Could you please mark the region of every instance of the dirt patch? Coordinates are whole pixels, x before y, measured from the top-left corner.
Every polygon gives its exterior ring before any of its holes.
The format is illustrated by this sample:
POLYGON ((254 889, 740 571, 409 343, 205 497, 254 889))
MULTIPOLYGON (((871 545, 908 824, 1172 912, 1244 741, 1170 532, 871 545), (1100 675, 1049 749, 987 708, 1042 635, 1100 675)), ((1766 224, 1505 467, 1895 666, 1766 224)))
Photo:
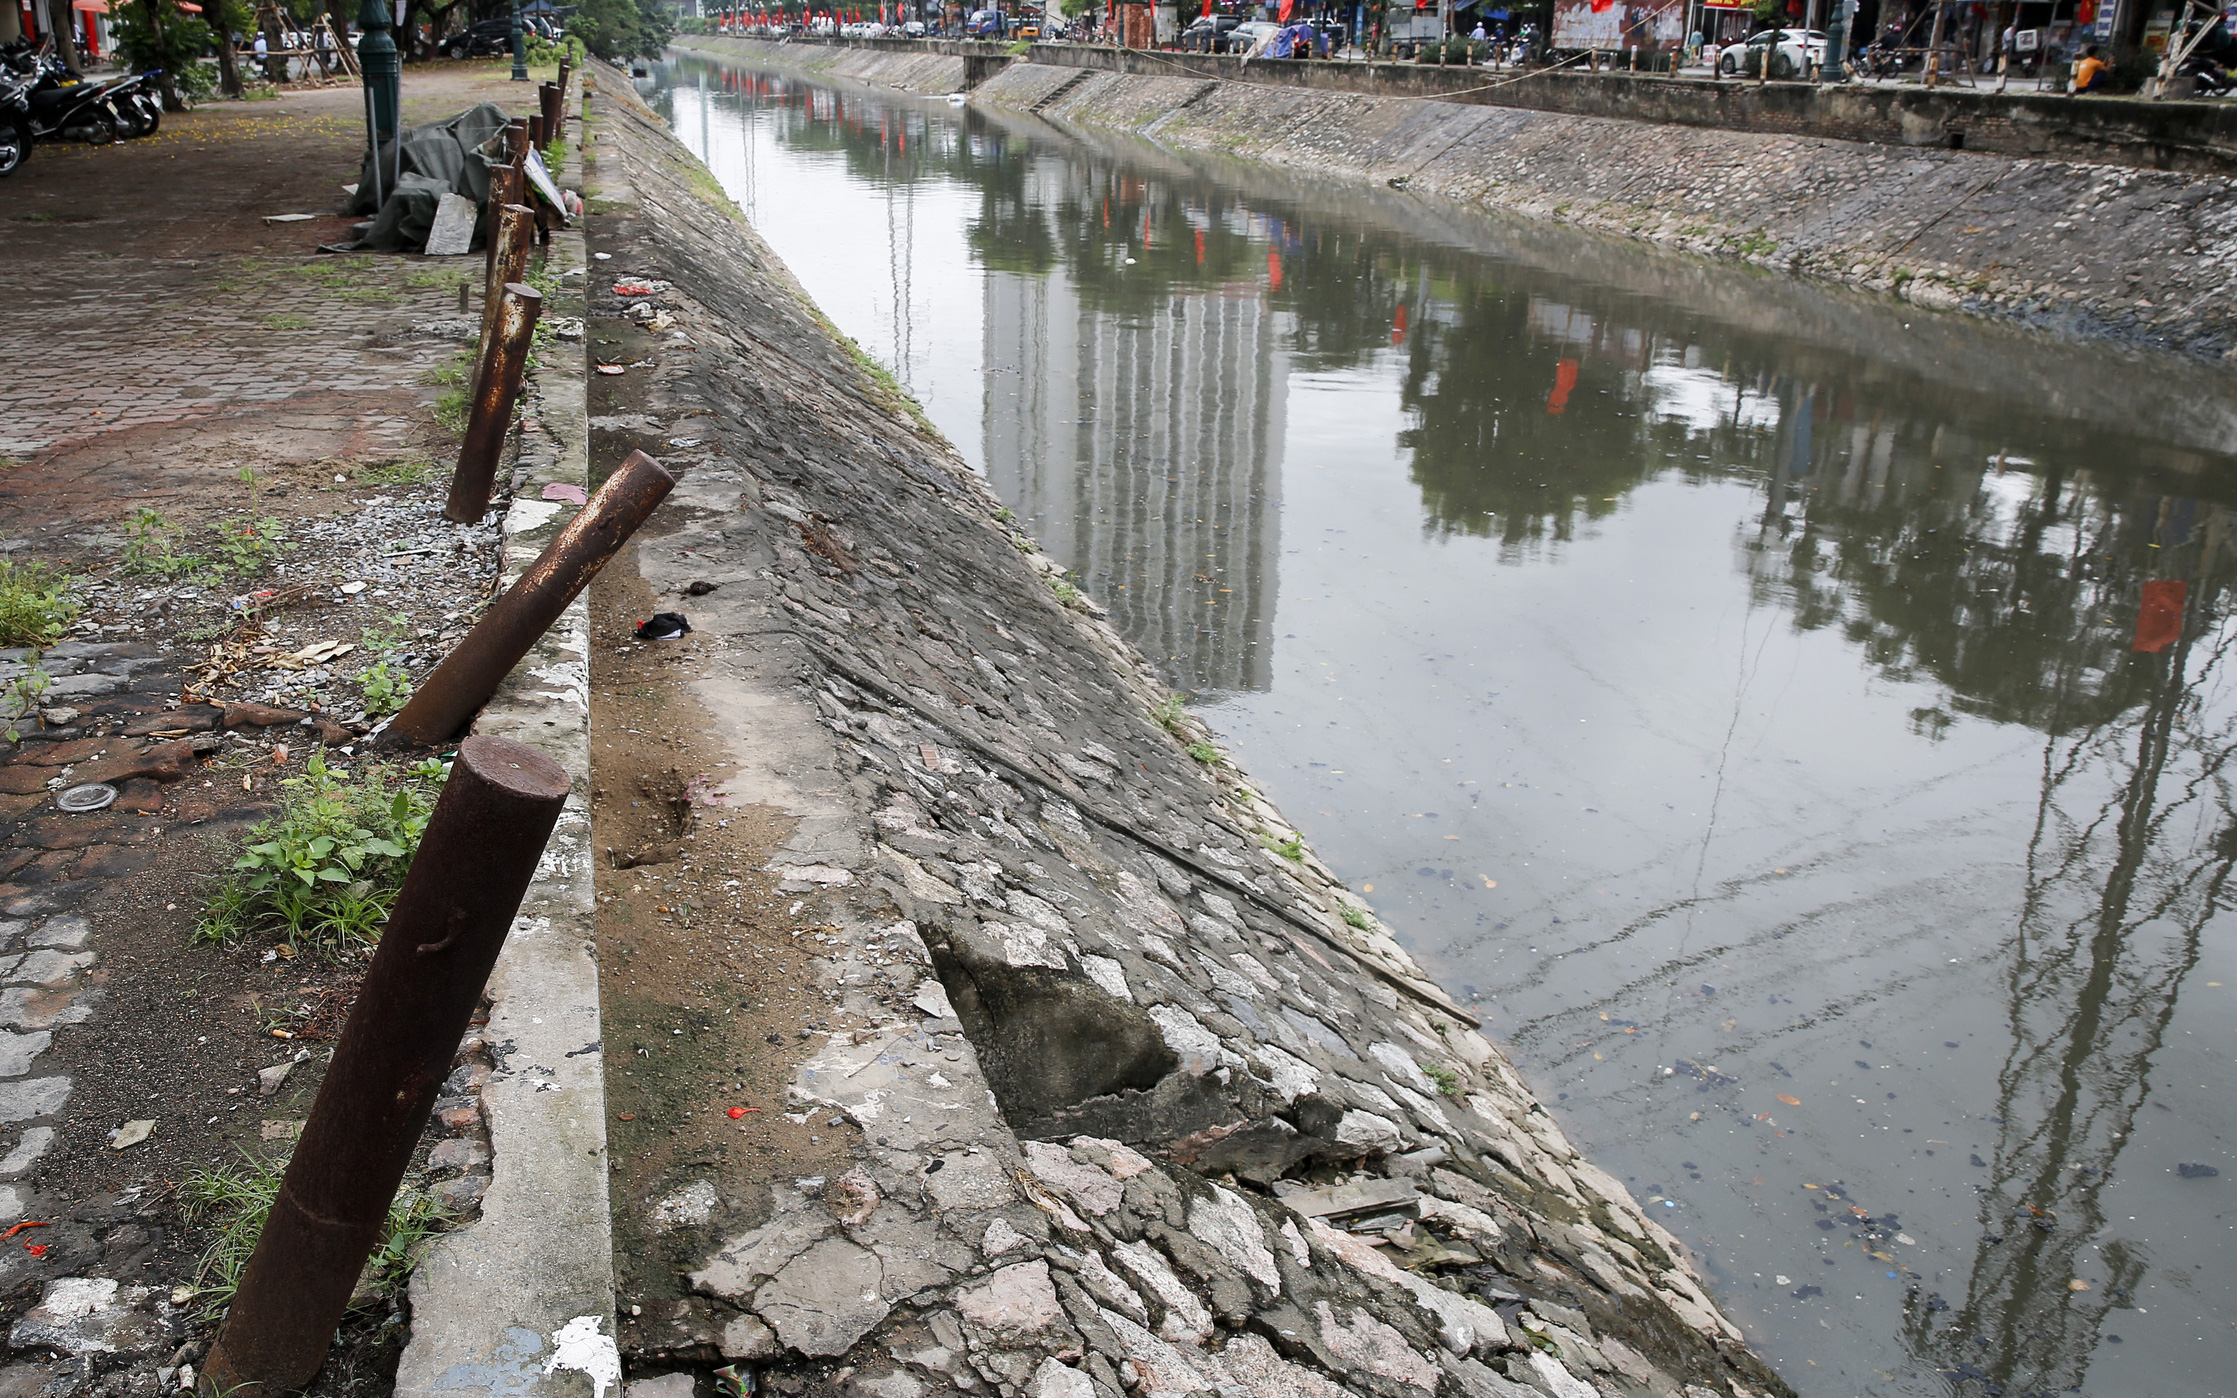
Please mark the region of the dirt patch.
MULTIPOLYGON (((634 628, 654 611, 688 610, 689 597, 654 597, 638 575, 633 546, 610 564, 590 590, 593 817, 620 1345, 632 1360, 718 1361, 716 1341, 734 1311, 690 1293, 685 1270, 700 1265, 717 1242, 767 1218, 770 1181, 841 1174, 853 1165, 861 1134, 854 1126, 789 1110, 785 1092, 808 1039, 854 1027, 832 1015, 808 950, 826 935, 810 898, 780 893, 768 864, 794 828, 791 816, 766 806, 717 804, 712 792, 730 772, 705 758, 712 721, 688 686, 705 667, 701 637, 640 643, 634 628)), ((633 446, 658 447, 604 431, 594 436, 593 475, 612 470, 633 446)), ((593 414, 635 412, 630 384, 593 383, 593 414)), ((597 333, 600 356, 616 354, 624 333, 602 320, 597 333)))

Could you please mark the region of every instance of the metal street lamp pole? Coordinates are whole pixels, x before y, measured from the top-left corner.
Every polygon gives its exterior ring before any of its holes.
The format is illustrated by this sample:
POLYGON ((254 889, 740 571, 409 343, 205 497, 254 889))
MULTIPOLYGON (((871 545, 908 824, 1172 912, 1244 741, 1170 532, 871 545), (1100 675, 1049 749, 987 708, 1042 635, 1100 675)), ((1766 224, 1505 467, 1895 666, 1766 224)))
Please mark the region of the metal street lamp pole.
POLYGON ((392 21, 388 0, 364 0, 358 19, 362 35, 358 48, 369 142, 372 152, 373 203, 376 209, 382 204, 389 178, 383 167, 382 147, 396 140, 399 128, 401 59, 390 32, 392 21))
POLYGON ((510 78, 514 81, 527 82, 530 76, 526 65, 524 27, 521 16, 519 0, 512 0, 510 38, 513 64, 510 78))
POLYGON ((1850 33, 1856 11, 1855 0, 1835 0, 1828 28, 1826 54, 1820 77, 1826 81, 1839 82, 1847 80, 1847 61, 1850 33))

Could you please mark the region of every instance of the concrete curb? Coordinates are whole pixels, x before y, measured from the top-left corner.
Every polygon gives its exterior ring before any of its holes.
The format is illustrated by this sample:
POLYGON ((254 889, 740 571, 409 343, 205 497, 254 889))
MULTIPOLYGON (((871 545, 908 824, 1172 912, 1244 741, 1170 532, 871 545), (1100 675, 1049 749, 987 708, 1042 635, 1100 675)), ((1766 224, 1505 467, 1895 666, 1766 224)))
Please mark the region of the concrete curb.
MULTIPOLYGON (((475 731, 523 741, 564 764, 575 787, 490 982, 487 1038, 495 1068, 480 1095, 493 1155, 493 1175, 476 1222, 442 1238, 420 1264, 411 1283, 412 1334, 396 1375, 398 1398, 451 1393, 601 1395, 619 1383, 620 1363, 612 1336, 613 1293, 604 1079, 589 818, 588 611, 580 597, 510 676, 476 723, 475 731)), ((504 533, 503 585, 509 586, 577 507, 542 495, 547 484, 589 487, 584 347, 552 338, 529 381, 504 533)), ((545 302, 544 321, 583 320, 588 259, 580 226, 555 232, 544 264, 559 275, 545 302)), ((581 187, 580 126, 560 183, 581 187)))

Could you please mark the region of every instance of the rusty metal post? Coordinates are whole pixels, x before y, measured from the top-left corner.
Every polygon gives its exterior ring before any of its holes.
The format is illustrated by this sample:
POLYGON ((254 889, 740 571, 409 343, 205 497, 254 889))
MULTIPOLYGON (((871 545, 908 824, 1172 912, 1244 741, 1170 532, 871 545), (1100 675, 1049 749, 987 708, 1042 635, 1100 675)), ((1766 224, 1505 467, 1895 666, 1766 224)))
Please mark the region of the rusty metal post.
MULTIPOLYGON (((508 163, 491 168, 489 192, 484 211, 485 271, 494 267, 502 209, 508 205, 526 205, 525 173, 518 167, 508 163)), ((502 281, 490 280, 489 286, 502 285, 502 281)))
POLYGON ((541 304, 541 294, 526 284, 509 283, 503 287, 496 325, 485 339, 477 366, 470 412, 444 516, 458 523, 475 523, 487 512, 493 479, 517 402, 541 304))
POLYGON ((528 125, 526 119, 516 118, 510 120, 507 125, 508 147, 509 156, 516 162, 525 154, 529 144, 528 125))
POLYGON ((544 755, 512 740, 482 736, 465 740, 413 860, 266 1223, 201 1378, 203 1393, 273 1398, 305 1388, 321 1367, 366 1259, 377 1243, 393 1198, 571 786, 567 771, 544 755))
POLYGON ((539 88, 543 140, 539 148, 547 152, 558 139, 560 131, 560 94, 556 84, 546 83, 539 88))
POLYGON ((530 115, 527 119, 528 140, 531 148, 540 152, 545 146, 544 132, 545 120, 541 113, 530 115))
POLYGON ((382 736, 384 743, 432 744, 446 741, 463 728, 534 644, 674 487, 673 478, 657 460, 635 451, 591 496, 588 502, 420 687, 382 736))
MULTIPOLYGON (((493 245, 477 353, 485 356, 494 336, 505 286, 523 280, 532 248, 533 214, 528 208, 516 204, 500 207, 497 237, 493 245)), ((478 359, 477 368, 469 390, 478 396, 483 388, 478 359)))

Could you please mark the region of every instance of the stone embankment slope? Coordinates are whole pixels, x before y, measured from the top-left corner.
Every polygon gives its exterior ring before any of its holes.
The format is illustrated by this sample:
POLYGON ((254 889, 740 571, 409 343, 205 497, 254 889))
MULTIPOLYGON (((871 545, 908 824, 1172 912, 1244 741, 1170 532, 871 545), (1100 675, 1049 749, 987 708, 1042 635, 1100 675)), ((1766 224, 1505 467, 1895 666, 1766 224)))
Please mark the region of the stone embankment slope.
POLYGON ((729 819, 776 807, 789 830, 766 875, 816 930, 810 949, 822 1033, 771 1034, 789 1060, 791 1119, 845 1145, 843 1165, 805 1179, 768 1157, 733 1189, 694 1179, 666 1198, 617 1199, 617 1233, 657 1239, 694 1294, 620 1298, 635 1374, 656 1374, 659 1359, 752 1361, 780 1393, 1029 1393, 1041 1398, 1233 1392, 1508 1398, 1787 1393, 1702 1290, 1675 1240, 1571 1146, 1501 1057, 1233 767, 946 443, 828 325, 696 162, 626 90, 596 100, 591 246, 611 254, 593 291, 593 341, 651 322, 669 333, 630 378, 640 413, 605 417, 604 460, 630 444, 664 448, 682 483, 633 556, 652 597, 688 595, 701 673, 685 687, 707 713, 700 762, 729 773, 697 798, 729 819))
MULTIPOLYGON (((972 100, 1078 125, 1135 133, 1179 150, 1229 156, 1333 179, 1393 185, 1493 210, 1644 240, 1689 253, 1853 284, 1912 302, 2225 361, 2237 353, 2237 182, 2228 177, 1616 120, 1538 111, 1209 80, 1193 76, 1148 77, 1016 62, 973 90, 972 100)), ((938 66, 931 58, 720 39, 694 42, 713 51, 921 93, 938 66)))

